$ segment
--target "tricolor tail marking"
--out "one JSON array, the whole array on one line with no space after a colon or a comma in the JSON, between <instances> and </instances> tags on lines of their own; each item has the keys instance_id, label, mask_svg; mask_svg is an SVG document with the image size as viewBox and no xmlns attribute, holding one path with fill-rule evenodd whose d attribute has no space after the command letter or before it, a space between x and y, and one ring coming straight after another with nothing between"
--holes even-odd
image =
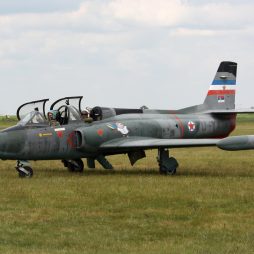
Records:
<instances>
[{"instance_id":1,"label":"tricolor tail marking","mask_svg":"<svg viewBox=\"0 0 254 254\"><path fill-rule=\"evenodd\" d=\"M212 84L210 85L209 90L207 95L227 95L229 94L234 95L235 93L236 84L236 80L230 80L224 79L226 80L214 80Z\"/></svg>"}]
</instances>

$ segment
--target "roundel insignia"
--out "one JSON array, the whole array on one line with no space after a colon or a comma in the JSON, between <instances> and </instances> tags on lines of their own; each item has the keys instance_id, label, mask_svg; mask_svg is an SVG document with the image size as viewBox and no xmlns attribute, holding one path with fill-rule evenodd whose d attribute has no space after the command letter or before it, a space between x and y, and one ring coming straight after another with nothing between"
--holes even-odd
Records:
<instances>
[{"instance_id":1,"label":"roundel insignia","mask_svg":"<svg viewBox=\"0 0 254 254\"><path fill-rule=\"evenodd\" d=\"M190 132L193 132L195 130L196 126L194 122L193 121L189 121L188 124L188 128Z\"/></svg>"},{"instance_id":2,"label":"roundel insignia","mask_svg":"<svg viewBox=\"0 0 254 254\"><path fill-rule=\"evenodd\" d=\"M97 132L98 135L102 137L104 132L103 129L98 129Z\"/></svg>"}]
</instances>

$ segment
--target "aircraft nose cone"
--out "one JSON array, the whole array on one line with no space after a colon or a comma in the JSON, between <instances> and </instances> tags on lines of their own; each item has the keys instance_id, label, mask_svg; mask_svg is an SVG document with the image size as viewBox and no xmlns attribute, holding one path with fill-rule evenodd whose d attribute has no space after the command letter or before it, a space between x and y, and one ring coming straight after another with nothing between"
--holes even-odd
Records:
<instances>
[{"instance_id":1,"label":"aircraft nose cone","mask_svg":"<svg viewBox=\"0 0 254 254\"><path fill-rule=\"evenodd\" d=\"M217 143L217 147L221 148L220 149L232 151L243 150L254 149L254 135L241 136L229 137L221 140Z\"/></svg>"}]
</instances>

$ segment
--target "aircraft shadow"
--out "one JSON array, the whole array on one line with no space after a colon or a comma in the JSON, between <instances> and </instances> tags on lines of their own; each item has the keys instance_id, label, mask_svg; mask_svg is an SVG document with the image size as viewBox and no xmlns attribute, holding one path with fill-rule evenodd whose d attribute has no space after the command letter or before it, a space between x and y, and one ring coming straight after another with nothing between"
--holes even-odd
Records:
<instances>
[{"instance_id":1,"label":"aircraft shadow","mask_svg":"<svg viewBox=\"0 0 254 254\"><path fill-rule=\"evenodd\" d=\"M106 175L112 176L116 175L117 176L121 175L122 176L150 176L173 177L227 177L254 177L254 171L250 173L250 172L223 171L219 172L220 171L193 171L189 170L186 168L183 170L178 170L177 174L173 176L167 176L159 174L158 169L146 169L148 170L140 169L133 169L110 170L98 169L85 169L83 173L78 173L68 172L67 170L63 169L64 170L56 169L49 169L41 170L41 172L43 172L51 174L55 174L59 176L64 176L68 177L71 175L75 176L76 175L81 177L98 176L108 176Z\"/></svg>"}]
</instances>

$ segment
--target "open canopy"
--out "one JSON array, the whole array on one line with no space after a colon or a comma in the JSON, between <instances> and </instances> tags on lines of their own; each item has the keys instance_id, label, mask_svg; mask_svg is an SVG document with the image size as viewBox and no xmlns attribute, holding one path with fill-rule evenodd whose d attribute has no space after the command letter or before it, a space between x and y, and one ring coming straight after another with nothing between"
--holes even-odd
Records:
<instances>
[{"instance_id":1,"label":"open canopy","mask_svg":"<svg viewBox=\"0 0 254 254\"><path fill-rule=\"evenodd\" d=\"M16 113L18 120L22 120L23 118L27 116L28 113L35 111L40 112L45 119L46 119L46 115L45 108L46 102L50 100L48 99L43 99L41 100L33 101L23 104L17 109L17 113Z\"/></svg>"},{"instance_id":2,"label":"open canopy","mask_svg":"<svg viewBox=\"0 0 254 254\"><path fill-rule=\"evenodd\" d=\"M73 97L65 97L60 99L56 101L50 106L50 110L56 110L60 113L60 117L59 121L61 125L67 124L74 121L82 121L81 114L81 101L83 97L84 96L77 96Z\"/></svg>"},{"instance_id":3,"label":"open canopy","mask_svg":"<svg viewBox=\"0 0 254 254\"><path fill-rule=\"evenodd\" d=\"M53 103L50 107L50 111L56 111L59 117L57 120L61 126L73 122L82 121L81 112L81 101L84 96L76 96L74 97L65 97L58 100ZM49 99L43 99L41 100L33 101L23 104L18 108L17 113L17 117L19 121L20 119L19 125L25 126L29 125L34 125L36 126L48 124L49 119L48 119L45 107L46 103Z\"/></svg>"},{"instance_id":4,"label":"open canopy","mask_svg":"<svg viewBox=\"0 0 254 254\"><path fill-rule=\"evenodd\" d=\"M53 103L50 107L50 110L58 110L61 106L65 105L69 106L70 105L76 108L80 113L81 111L81 101L83 97L84 96L73 96L71 97L66 97L59 99Z\"/></svg>"}]
</instances>

